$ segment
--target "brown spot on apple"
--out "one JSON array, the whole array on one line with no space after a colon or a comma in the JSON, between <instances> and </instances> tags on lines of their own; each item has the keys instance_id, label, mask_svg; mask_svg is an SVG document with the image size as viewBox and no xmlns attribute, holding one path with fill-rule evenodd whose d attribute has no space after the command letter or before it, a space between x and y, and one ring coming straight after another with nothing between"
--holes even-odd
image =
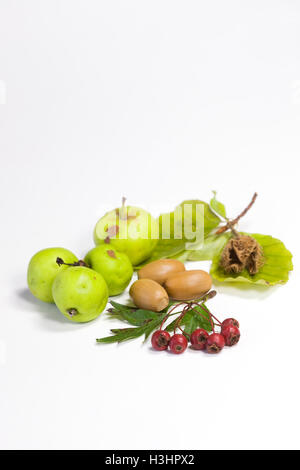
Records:
<instances>
[{"instance_id":1,"label":"brown spot on apple","mask_svg":"<svg viewBox=\"0 0 300 470\"><path fill-rule=\"evenodd\" d=\"M110 237L110 238L117 235L119 232L119 226L117 225L112 225L114 226L107 227L105 231L108 233L108 237Z\"/></svg>"}]
</instances>

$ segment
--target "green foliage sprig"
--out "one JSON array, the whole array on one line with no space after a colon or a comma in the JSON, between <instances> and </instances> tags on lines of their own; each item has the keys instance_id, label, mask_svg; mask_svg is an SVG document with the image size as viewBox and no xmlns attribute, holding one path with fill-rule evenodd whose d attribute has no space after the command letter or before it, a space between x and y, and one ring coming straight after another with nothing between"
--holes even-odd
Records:
<instances>
[{"instance_id":1,"label":"green foliage sprig","mask_svg":"<svg viewBox=\"0 0 300 470\"><path fill-rule=\"evenodd\" d=\"M212 331L211 314L204 302L215 296L216 292L211 291L198 301L196 306L194 302L182 302L178 304L171 302L165 310L159 313L130 306L117 303L113 301L110 302L111 306L107 312L112 318L120 320L131 326L123 328L111 329L112 335L95 340L99 343L112 343L117 342L119 343L139 337L143 335L145 341L153 331L163 327L168 331L175 331L178 327L182 330L184 334L188 336L197 328L202 328L208 331ZM165 326L167 320L172 317L175 317L172 322ZM178 311L177 307L185 304L185 308Z\"/></svg>"},{"instance_id":2,"label":"green foliage sprig","mask_svg":"<svg viewBox=\"0 0 300 470\"><path fill-rule=\"evenodd\" d=\"M214 279L220 282L242 283L246 285L262 285L269 286L288 282L289 273L293 268L292 255L283 242L271 236L254 233L241 233L236 231L236 225L246 214L256 201L257 193L254 194L249 204L235 219L228 219L225 205L218 201L215 190L209 203L199 200L185 200L178 207L188 203L191 211L191 230L195 231L196 223L196 205L201 203L204 207L203 227L204 239L202 243L193 245L190 240L184 238L179 240L174 237L174 231L171 230L171 238L166 240L162 236L162 221L163 215L159 216L160 236L157 246L150 259L146 260L143 265L155 260L165 258L177 259L183 262L188 261L200 261L207 260L212 261L210 273ZM240 236L251 237L256 241L261 253L262 260L257 271L249 272L246 267L239 272L232 272L224 270L221 261L223 251L230 240ZM175 210L169 214L171 227L174 226L174 217Z\"/></svg>"}]
</instances>

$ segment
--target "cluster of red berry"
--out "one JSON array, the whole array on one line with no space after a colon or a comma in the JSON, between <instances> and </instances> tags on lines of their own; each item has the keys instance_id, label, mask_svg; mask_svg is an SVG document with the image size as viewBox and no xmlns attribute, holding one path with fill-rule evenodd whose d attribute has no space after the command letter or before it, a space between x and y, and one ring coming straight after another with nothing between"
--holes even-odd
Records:
<instances>
[{"instance_id":1,"label":"cluster of red berry","mask_svg":"<svg viewBox=\"0 0 300 470\"><path fill-rule=\"evenodd\" d=\"M173 354L180 354L184 352L188 345L188 341L187 337L189 337L192 349L199 350L206 350L207 353L214 354L219 353L225 346L233 346L239 341L240 337L239 325L238 321L230 317L217 325L221 327L221 333L216 333L213 328L211 335L205 330L201 328L195 330L191 335L183 334L175 334L171 336L168 331L160 329L153 333L151 341L153 348L158 351L169 349Z\"/></svg>"}]
</instances>

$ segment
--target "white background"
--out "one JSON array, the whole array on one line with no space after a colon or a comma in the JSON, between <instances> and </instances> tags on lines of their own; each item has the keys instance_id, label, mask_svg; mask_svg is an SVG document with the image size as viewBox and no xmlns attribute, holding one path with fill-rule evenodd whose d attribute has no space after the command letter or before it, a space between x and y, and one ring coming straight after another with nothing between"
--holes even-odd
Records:
<instances>
[{"instance_id":1,"label":"white background","mask_svg":"<svg viewBox=\"0 0 300 470\"><path fill-rule=\"evenodd\" d=\"M1 448L198 449L299 448L299 279L297 271L299 235L300 67L300 4L297 0L205 1L152 0L148 1L0 0L0 73L1 87L0 123L1 287L0 444ZM82 257L92 246L93 225L104 212L120 205L121 196L155 214L172 208L186 198L208 199L215 188L233 217L245 207L255 190L260 194L254 207L240 225L242 229L280 237L294 254L295 271L287 285L269 289L242 290L218 285L218 295L209 305L222 319L232 314L241 321L242 338L239 345L213 357L191 350L180 356L154 352L139 339L122 345L96 345L95 338L107 335L113 323L104 315L90 324L76 325L65 320L53 305L43 304L32 297L26 288L26 270L29 259L37 250L51 246L64 246ZM209 269L209 262L192 265Z\"/></svg>"}]
</instances>

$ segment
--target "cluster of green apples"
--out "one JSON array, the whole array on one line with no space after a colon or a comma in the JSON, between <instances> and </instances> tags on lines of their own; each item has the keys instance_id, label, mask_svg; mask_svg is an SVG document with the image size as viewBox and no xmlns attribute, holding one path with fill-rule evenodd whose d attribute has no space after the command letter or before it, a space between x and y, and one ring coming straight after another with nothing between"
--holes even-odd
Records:
<instances>
[{"instance_id":1,"label":"cluster of green apples","mask_svg":"<svg viewBox=\"0 0 300 470\"><path fill-rule=\"evenodd\" d=\"M84 259L79 261L75 254L64 248L47 248L36 253L30 260L27 275L28 287L35 297L45 302L55 303L62 314L73 322L88 322L98 317L105 308L109 297L121 294L129 284L133 274L134 266L149 258L157 243L156 230L158 230L156 220L145 210L131 206L127 207L123 206L107 213L97 222L94 232L94 239L96 246L87 253ZM126 225L126 236L123 235Z\"/></svg>"}]
</instances>

